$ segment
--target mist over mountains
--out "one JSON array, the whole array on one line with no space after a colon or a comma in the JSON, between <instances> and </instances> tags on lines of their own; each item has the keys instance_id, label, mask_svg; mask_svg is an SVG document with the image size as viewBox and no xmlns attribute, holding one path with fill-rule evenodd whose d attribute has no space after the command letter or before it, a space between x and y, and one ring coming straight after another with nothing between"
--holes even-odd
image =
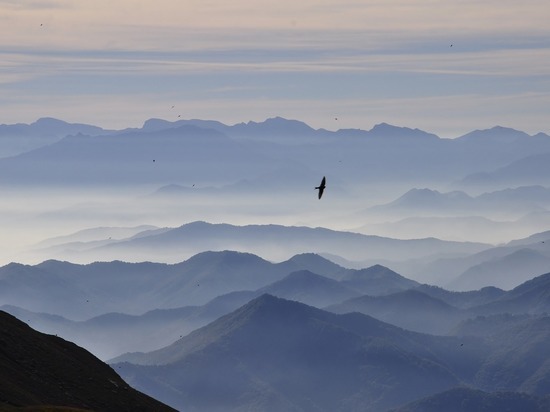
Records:
<instances>
[{"instance_id":1,"label":"mist over mountains","mask_svg":"<svg viewBox=\"0 0 550 412\"><path fill-rule=\"evenodd\" d=\"M490 248L490 245L480 243L443 241L433 238L402 240L366 235L354 232L336 231L320 227L269 225L245 225L215 224L197 221L174 228L164 228L156 230L144 230L126 238L81 241L81 234L75 234L73 240L66 238L55 245L53 240L47 241L51 246L31 252L47 256L57 256L73 261L92 261L102 259L114 259L135 260L134 256L139 256L139 260L159 260L171 262L200 252L204 250L221 250L228 249L254 253L275 260L281 260L296 254L312 252L319 253L332 253L352 261L375 259L392 260L396 258L403 260L453 254L470 254Z\"/></svg>"},{"instance_id":2,"label":"mist over mountains","mask_svg":"<svg viewBox=\"0 0 550 412\"><path fill-rule=\"evenodd\" d=\"M2 209L7 228L17 233L2 242L11 257L3 262L17 260L20 252L43 240L97 227L133 227L143 225L173 228L192 221L239 224L277 224L328 228L401 239L434 237L446 240L498 244L550 229L550 220L545 153L550 153L550 137L541 133L533 136L512 129L500 127L476 131L454 139L443 139L429 132L381 123L370 130L342 129L335 131L311 128L303 122L276 117L265 121L228 125L208 120L181 120L174 122L151 118L139 129L109 130L52 119L41 119L30 125L3 125L0 129L0 150L14 140L33 140L32 147L0 156L0 185L9 196ZM327 194L320 204L311 194L323 175L328 177ZM39 259L21 256L19 260L38 263ZM24 209L15 205L25 201ZM472 176L483 176L482 181Z\"/></svg>"},{"instance_id":3,"label":"mist over mountains","mask_svg":"<svg viewBox=\"0 0 550 412\"><path fill-rule=\"evenodd\" d=\"M452 410L458 404L494 412L507 403L522 410L545 411L550 391L548 353L550 294L550 137L497 126L448 140L418 129L381 123L370 129L317 130L300 121L277 118L229 125L213 120L147 120L142 127L115 130L45 118L31 124L0 125L0 187L3 191L0 275L0 308L36 329L74 342L110 364L130 385L179 410L360 411ZM32 348L39 347L43 337L26 329ZM321 200L314 189L324 175L328 184ZM12 358L11 349L2 352L3 360ZM45 356L31 350L31 358Z\"/></svg>"},{"instance_id":4,"label":"mist over mountains","mask_svg":"<svg viewBox=\"0 0 550 412\"><path fill-rule=\"evenodd\" d=\"M138 387L151 393L161 394L165 400L179 408L211 410L236 410L245 406L257 405L260 410L360 410L384 411L422 396L431 396L462 385L468 385L490 392L495 390L533 394L531 401L538 405L538 397L549 393L540 362L548 353L547 346L536 345L548 337L548 317L525 318L509 329L491 333L489 338L461 335L443 337L410 332L356 313L337 315L297 303L263 295L248 304L166 347L153 352L128 354L113 360L124 376L132 377ZM195 391L199 388L212 394L209 398ZM531 342L529 332L534 328L538 331ZM516 338L510 339L508 333L517 333ZM511 358L521 348L521 356ZM445 401L451 406L456 398Z\"/></svg>"}]
</instances>

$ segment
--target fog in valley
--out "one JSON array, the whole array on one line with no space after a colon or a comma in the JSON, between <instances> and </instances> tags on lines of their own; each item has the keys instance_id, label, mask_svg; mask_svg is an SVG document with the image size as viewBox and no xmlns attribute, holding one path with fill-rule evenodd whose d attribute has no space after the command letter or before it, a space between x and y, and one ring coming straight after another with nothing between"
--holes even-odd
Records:
<instances>
[{"instance_id":1,"label":"fog in valley","mask_svg":"<svg viewBox=\"0 0 550 412\"><path fill-rule=\"evenodd\" d=\"M216 121L151 119L138 129L109 130L44 118L30 125L1 125L0 136L4 157L0 158L1 224L0 308L36 329L75 342L109 364L132 386L180 410L234 410L256 404L260 410L352 410L385 411L414 402L437 402L481 396L498 406L502 391L543 408L548 399L548 349L537 344L550 337L548 320L550 277L550 136L497 127L447 139L419 129L380 124L371 129L314 129L301 121L278 118L228 125ZM8 146L12 135L26 135L27 148ZM326 188L320 200L315 189L326 176ZM48 140L38 133L48 124ZM341 383L329 378L338 373Z\"/></svg>"},{"instance_id":2,"label":"fog in valley","mask_svg":"<svg viewBox=\"0 0 550 412\"><path fill-rule=\"evenodd\" d=\"M277 118L262 122L229 126L214 122L184 121L174 122L148 121L141 130L106 131L93 137L80 134L63 136L67 130L75 131L75 125L60 123L56 142L45 141L40 148L0 159L1 184L6 195L0 207L5 234L1 239L3 250L2 262L37 263L46 258L64 259L84 263L102 259L101 255L70 253L76 249L62 244L78 242L100 242L94 245L78 245L86 249L123 240L141 231L139 227L174 228L195 221L238 225L259 224L318 227L400 239L435 238L452 241L485 243L494 246L550 229L550 215L547 208L550 191L545 185L545 157L539 153L550 145L546 135L528 136L521 132L502 128L479 131L454 139L442 139L427 132L382 124L369 131L351 130L315 130L303 123ZM326 195L318 202L313 189L325 174L328 180ZM287 259L296 251L282 250L264 257L273 260ZM130 261L142 261L129 250L119 258ZM178 262L190 255L163 257L161 261ZM14 132L5 126L2 138ZM45 119L33 126L37 128L49 120ZM341 256L355 261L358 256Z\"/></svg>"}]
</instances>

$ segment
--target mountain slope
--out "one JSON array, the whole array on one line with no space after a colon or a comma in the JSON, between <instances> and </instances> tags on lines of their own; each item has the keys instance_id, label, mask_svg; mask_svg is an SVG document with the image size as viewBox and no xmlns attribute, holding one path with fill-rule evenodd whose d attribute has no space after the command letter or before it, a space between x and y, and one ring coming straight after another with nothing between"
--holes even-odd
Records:
<instances>
[{"instance_id":1,"label":"mountain slope","mask_svg":"<svg viewBox=\"0 0 550 412\"><path fill-rule=\"evenodd\" d=\"M510 289L536 276L550 271L550 257L546 254L530 248L525 248L516 250L500 258L491 259L471 267L455 279L448 284L449 288L462 291L478 289L482 287L493 286L505 289Z\"/></svg>"},{"instance_id":2,"label":"mountain slope","mask_svg":"<svg viewBox=\"0 0 550 412\"><path fill-rule=\"evenodd\" d=\"M291 273L283 279L258 290L260 294L267 293L285 299L298 301L316 307L321 307L341 302L348 299L359 296L359 292L348 287L339 282L314 273L307 270L303 270Z\"/></svg>"},{"instance_id":3,"label":"mountain slope","mask_svg":"<svg viewBox=\"0 0 550 412\"><path fill-rule=\"evenodd\" d=\"M172 409L130 387L108 366L83 349L58 337L39 333L5 312L0 311L0 410L5 406L16 407L50 405L63 406L88 410L119 411L151 410L168 411Z\"/></svg>"},{"instance_id":4,"label":"mountain slope","mask_svg":"<svg viewBox=\"0 0 550 412\"><path fill-rule=\"evenodd\" d=\"M491 393L466 387L458 387L411 403L393 410L390 412L470 412L474 411L493 412L502 412L506 411L513 412L517 411L528 412L544 412L550 410L550 397L541 398L517 392L497 392Z\"/></svg>"},{"instance_id":5,"label":"mountain slope","mask_svg":"<svg viewBox=\"0 0 550 412\"><path fill-rule=\"evenodd\" d=\"M470 308L472 312L485 315L503 313L522 314L526 313L535 314L541 314L550 311L550 273L546 273L523 283L491 302Z\"/></svg>"},{"instance_id":6,"label":"mountain slope","mask_svg":"<svg viewBox=\"0 0 550 412\"><path fill-rule=\"evenodd\" d=\"M375 296L388 294L413 288L419 285L416 281L404 277L388 268L381 265L374 265L364 269L347 271L342 278L342 283L347 286L368 295Z\"/></svg>"},{"instance_id":7,"label":"mountain slope","mask_svg":"<svg viewBox=\"0 0 550 412\"><path fill-rule=\"evenodd\" d=\"M326 310L336 313L343 313L358 312L368 315L385 322L410 330L424 333L437 334L446 334L453 325L467 317L465 313L446 303L414 289L410 289L384 296L363 296L351 299L341 303L327 307Z\"/></svg>"},{"instance_id":8,"label":"mountain slope","mask_svg":"<svg viewBox=\"0 0 550 412\"><path fill-rule=\"evenodd\" d=\"M184 403L194 410L242 410L249 408L258 410L377 411L455 386L458 380L442 357L453 358L464 367L478 359L479 355L472 352L462 352L456 339L430 337L401 330L363 315L336 315L298 303L284 300L267 295L262 295L241 308L194 332L168 347L146 354L128 354L113 360L116 364L118 370L139 388L155 395L176 407L183 407Z\"/></svg>"}]
</instances>

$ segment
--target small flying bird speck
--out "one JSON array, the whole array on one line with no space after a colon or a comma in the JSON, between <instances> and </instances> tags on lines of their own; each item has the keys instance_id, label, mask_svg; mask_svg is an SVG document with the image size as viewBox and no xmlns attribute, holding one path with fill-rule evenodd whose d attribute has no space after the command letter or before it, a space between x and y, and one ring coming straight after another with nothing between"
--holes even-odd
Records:
<instances>
[{"instance_id":1,"label":"small flying bird speck","mask_svg":"<svg viewBox=\"0 0 550 412\"><path fill-rule=\"evenodd\" d=\"M321 198L326 187L326 177L324 176L321 182L321 184L317 187L314 188L317 190L319 190L318 195L318 199L322 199Z\"/></svg>"}]
</instances>

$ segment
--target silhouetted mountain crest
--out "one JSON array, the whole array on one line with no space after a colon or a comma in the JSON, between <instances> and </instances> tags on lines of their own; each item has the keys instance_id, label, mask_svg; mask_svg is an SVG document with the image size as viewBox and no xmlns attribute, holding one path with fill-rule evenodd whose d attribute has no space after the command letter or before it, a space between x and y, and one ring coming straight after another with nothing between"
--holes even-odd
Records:
<instances>
[{"instance_id":1,"label":"silhouetted mountain crest","mask_svg":"<svg viewBox=\"0 0 550 412\"><path fill-rule=\"evenodd\" d=\"M538 314L550 312L550 273L546 273L525 282L506 293L498 299L492 302L472 308L471 309L474 313L485 314L510 313L517 314L527 313L534 314Z\"/></svg>"},{"instance_id":2,"label":"silhouetted mountain crest","mask_svg":"<svg viewBox=\"0 0 550 412\"><path fill-rule=\"evenodd\" d=\"M333 279L339 280L346 269L339 265L315 253L302 253L293 256L286 261L276 264L281 267L284 267L288 273L293 272L298 269L306 269L317 274Z\"/></svg>"},{"instance_id":3,"label":"silhouetted mountain crest","mask_svg":"<svg viewBox=\"0 0 550 412\"><path fill-rule=\"evenodd\" d=\"M262 122L249 121L248 123L238 123L231 128L231 133L256 135L257 133L259 138L263 135L284 135L289 133L299 135L315 133L315 130L305 123L297 120L290 120L280 117L275 117L273 118L269 118Z\"/></svg>"},{"instance_id":4,"label":"silhouetted mountain crest","mask_svg":"<svg viewBox=\"0 0 550 412\"><path fill-rule=\"evenodd\" d=\"M409 138L414 140L419 138L424 139L439 140L439 137L437 135L423 131L417 128L413 129L406 127L401 127L395 126L385 123L381 123L376 125L368 132L370 136L384 138L398 137L402 137Z\"/></svg>"},{"instance_id":5,"label":"silhouetted mountain crest","mask_svg":"<svg viewBox=\"0 0 550 412\"><path fill-rule=\"evenodd\" d=\"M298 301L316 307L323 307L331 304L338 303L349 298L358 296L359 292L350 288L335 280L314 273L308 270L302 270L293 272L284 278L258 290L260 293L265 292L286 299Z\"/></svg>"},{"instance_id":6,"label":"silhouetted mountain crest","mask_svg":"<svg viewBox=\"0 0 550 412\"><path fill-rule=\"evenodd\" d=\"M502 143L507 142L511 142L523 138L530 137L527 133L510 128L499 126L495 126L489 129L476 130L466 134L457 138L457 141L471 142L477 140L481 139L484 141L492 141L496 143L500 142Z\"/></svg>"},{"instance_id":7,"label":"silhouetted mountain crest","mask_svg":"<svg viewBox=\"0 0 550 412\"><path fill-rule=\"evenodd\" d=\"M325 309L335 313L344 313L357 312L368 315L385 322L413 331L440 335L448 333L451 327L467 316L456 308L438 299L414 289L410 289L383 296L363 296L347 300L342 303L330 306Z\"/></svg>"},{"instance_id":8,"label":"silhouetted mountain crest","mask_svg":"<svg viewBox=\"0 0 550 412\"><path fill-rule=\"evenodd\" d=\"M350 287L360 291L365 294L374 296L377 295L382 295L413 288L419 285L417 282L406 278L386 267L378 264L365 269L355 270L348 270L342 278L342 283Z\"/></svg>"},{"instance_id":9,"label":"silhouetted mountain crest","mask_svg":"<svg viewBox=\"0 0 550 412\"><path fill-rule=\"evenodd\" d=\"M143 410L168 411L172 409L130 387L108 366L85 350L72 343L57 337L37 332L7 313L0 311L0 409L5 410L27 407L31 410L53 410L54 406L58 408L69 407L85 410L120 411L132 411Z\"/></svg>"}]
</instances>

